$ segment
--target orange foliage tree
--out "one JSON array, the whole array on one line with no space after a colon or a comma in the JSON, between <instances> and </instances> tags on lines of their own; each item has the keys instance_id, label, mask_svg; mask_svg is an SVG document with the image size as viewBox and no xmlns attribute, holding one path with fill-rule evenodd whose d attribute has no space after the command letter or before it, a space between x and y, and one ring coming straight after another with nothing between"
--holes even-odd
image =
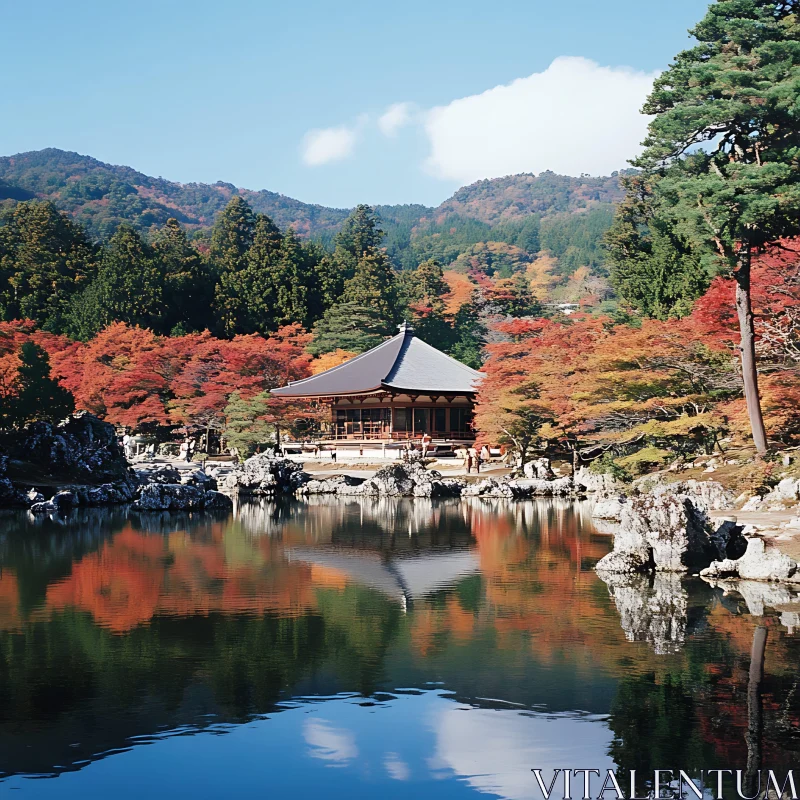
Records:
<instances>
[{"instance_id":1,"label":"orange foliage tree","mask_svg":"<svg viewBox=\"0 0 800 800\"><path fill-rule=\"evenodd\" d=\"M573 450L586 447L598 451L613 448L627 457L640 453L630 466L666 458L674 449L712 448L725 425L716 405L739 394L739 385L731 354L712 340L706 341L690 320L665 323L647 319L640 327L613 324L609 319L581 314L559 320L516 320L495 326L509 340L488 345L489 358L483 368L487 376L480 387L476 412L477 425L486 441L511 444L524 462L531 448Z\"/></svg>"},{"instance_id":2,"label":"orange foliage tree","mask_svg":"<svg viewBox=\"0 0 800 800\"><path fill-rule=\"evenodd\" d=\"M258 335L241 335L229 340L217 339L207 332L174 337L158 336L149 330L115 322L86 343L49 342L54 374L75 396L77 405L113 423L138 430L163 426L181 425L194 430L220 429L224 422L225 407L234 392L247 399L293 380L308 376L311 357L304 351L310 336L298 325L285 326L268 338ZM298 411L281 399L267 397L267 414L273 421Z\"/></svg>"}]
</instances>

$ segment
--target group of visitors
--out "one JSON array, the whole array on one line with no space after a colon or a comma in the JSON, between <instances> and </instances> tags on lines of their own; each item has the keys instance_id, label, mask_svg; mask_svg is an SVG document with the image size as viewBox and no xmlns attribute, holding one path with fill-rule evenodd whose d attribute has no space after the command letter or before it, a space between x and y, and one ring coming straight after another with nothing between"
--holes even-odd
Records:
<instances>
[{"instance_id":1,"label":"group of visitors","mask_svg":"<svg viewBox=\"0 0 800 800\"><path fill-rule=\"evenodd\" d=\"M480 472L480 467L482 459L476 448L473 446L466 448L460 448L455 451L455 455L463 459L466 472L469 474L474 470L478 475Z\"/></svg>"}]
</instances>

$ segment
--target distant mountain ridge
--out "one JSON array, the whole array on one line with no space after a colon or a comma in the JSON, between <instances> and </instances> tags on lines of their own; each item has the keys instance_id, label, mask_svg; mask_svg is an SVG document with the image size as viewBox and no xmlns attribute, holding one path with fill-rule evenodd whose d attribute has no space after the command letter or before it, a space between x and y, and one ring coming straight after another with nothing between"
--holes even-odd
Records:
<instances>
[{"instance_id":1,"label":"distant mountain ridge","mask_svg":"<svg viewBox=\"0 0 800 800\"><path fill-rule=\"evenodd\" d=\"M106 164L91 157L53 148L0 157L0 201L11 202L34 198L51 200L99 238L108 238L122 221L144 231L163 224L169 217L175 217L188 228L208 228L233 195L241 195L257 211L269 215L282 229L293 225L299 234L329 239L351 211L306 203L272 191L243 189L226 182L183 184L145 175L129 167ZM420 205L380 205L375 208L394 231L394 236L400 243L418 231L431 231L451 220L457 225L473 219L487 228L523 219L533 213L542 217L562 213L579 213L614 204L622 198L618 177L569 177L547 172L540 175L524 174L480 181L462 188L436 209Z\"/></svg>"}]
</instances>

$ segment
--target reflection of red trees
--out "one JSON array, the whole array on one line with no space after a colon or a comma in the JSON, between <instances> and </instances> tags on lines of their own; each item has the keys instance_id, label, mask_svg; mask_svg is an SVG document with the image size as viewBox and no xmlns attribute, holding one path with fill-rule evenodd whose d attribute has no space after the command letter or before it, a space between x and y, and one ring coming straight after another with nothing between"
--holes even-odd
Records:
<instances>
[{"instance_id":1,"label":"reflection of red trees","mask_svg":"<svg viewBox=\"0 0 800 800\"><path fill-rule=\"evenodd\" d=\"M286 616L301 614L314 607L314 587L311 566L298 562L287 562L273 550L259 551L251 540L239 540L234 545L225 537L223 525L213 526L210 540L195 540L182 532L163 537L139 533L127 527L98 552L85 557L75 564L69 577L48 588L46 605L54 611L69 607L89 611L98 624L120 634L148 621L157 615L202 615L216 612L257 614L271 612Z\"/></svg>"},{"instance_id":2,"label":"reflection of red trees","mask_svg":"<svg viewBox=\"0 0 800 800\"><path fill-rule=\"evenodd\" d=\"M456 597L450 597L444 606L417 608L411 620L412 642L417 652L426 656L450 636L461 642L491 628L501 648L511 652L520 648L520 635L527 637L528 645L542 662L551 663L564 659L590 667L597 645L597 622L606 629L605 647L631 649L619 627L619 619L610 602L598 601L596 589L598 579L590 566L609 551L609 542L591 539L592 526L582 526L579 516L569 510L546 504L500 504L494 505L465 505L464 510L477 545L486 606L478 617L464 609Z\"/></svg>"}]
</instances>

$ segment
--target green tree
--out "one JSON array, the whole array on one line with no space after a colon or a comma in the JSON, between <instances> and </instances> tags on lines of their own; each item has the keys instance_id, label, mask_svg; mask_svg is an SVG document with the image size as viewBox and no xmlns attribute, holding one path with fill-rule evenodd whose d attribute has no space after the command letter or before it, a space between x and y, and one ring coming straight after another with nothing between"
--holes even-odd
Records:
<instances>
[{"instance_id":1,"label":"green tree","mask_svg":"<svg viewBox=\"0 0 800 800\"><path fill-rule=\"evenodd\" d=\"M265 333L275 329L277 290L276 284L280 279L280 261L284 238L270 217L259 213L255 219L252 242L245 251L244 257L236 268L223 270L220 275L216 295L221 327L227 335L258 332Z\"/></svg>"},{"instance_id":2,"label":"green tree","mask_svg":"<svg viewBox=\"0 0 800 800\"><path fill-rule=\"evenodd\" d=\"M307 253L291 227L284 237L276 263L272 271L272 281L275 293L275 319L278 326L298 322L305 326L309 324L309 304L315 289L315 275L311 267Z\"/></svg>"},{"instance_id":3,"label":"green tree","mask_svg":"<svg viewBox=\"0 0 800 800\"><path fill-rule=\"evenodd\" d=\"M733 275L736 282L736 306L741 334L741 355L744 390L755 446L760 454L768 449L760 404L751 298L751 260L753 253L778 237L795 234L800 230L800 21L796 0L717 0L692 32L698 45L678 54L668 69L658 77L642 112L653 116L642 154L633 164L660 177L656 188L680 235L694 248L710 247L715 252L720 268Z\"/></svg>"},{"instance_id":4,"label":"green tree","mask_svg":"<svg viewBox=\"0 0 800 800\"><path fill-rule=\"evenodd\" d=\"M247 283L247 277L239 275L248 268L248 254L254 242L256 225L256 217L247 202L239 196L234 196L218 217L211 235L210 254L212 265L219 278L215 293L214 308L218 318L219 327L228 335L233 335L237 330L237 325L246 316L247 300L243 302L239 292Z\"/></svg>"},{"instance_id":5,"label":"green tree","mask_svg":"<svg viewBox=\"0 0 800 800\"><path fill-rule=\"evenodd\" d=\"M317 356L339 349L357 353L361 353L381 343L391 332L391 328L375 309L350 302L346 302L331 306L313 328L313 340L307 349L312 355Z\"/></svg>"},{"instance_id":6,"label":"green tree","mask_svg":"<svg viewBox=\"0 0 800 800\"><path fill-rule=\"evenodd\" d=\"M42 329L63 333L72 300L93 279L96 269L96 252L82 229L57 210L52 203L31 201L16 204L0 226L0 319L28 318L36 320Z\"/></svg>"},{"instance_id":7,"label":"green tree","mask_svg":"<svg viewBox=\"0 0 800 800\"><path fill-rule=\"evenodd\" d=\"M226 421L223 434L228 446L237 448L242 458L247 458L254 453L258 444L267 441L274 432L274 426L263 419L269 408L268 403L269 397L268 393L261 393L248 400L242 398L239 392L233 392L230 396L224 412Z\"/></svg>"},{"instance_id":8,"label":"green tree","mask_svg":"<svg viewBox=\"0 0 800 800\"><path fill-rule=\"evenodd\" d=\"M453 326L453 344L447 352L453 357L474 369L480 369L484 360L483 349L486 343L487 329L481 319L480 310L475 302L462 304L455 316Z\"/></svg>"},{"instance_id":9,"label":"green tree","mask_svg":"<svg viewBox=\"0 0 800 800\"><path fill-rule=\"evenodd\" d=\"M387 256L383 251L376 250L372 252L366 252L359 258L353 276L346 281L342 297L345 302L349 302L373 309L381 318L390 324L398 319L398 299L395 273Z\"/></svg>"},{"instance_id":10,"label":"green tree","mask_svg":"<svg viewBox=\"0 0 800 800\"><path fill-rule=\"evenodd\" d=\"M385 234L381 228L376 214L368 205L359 204L345 221L334 239L334 254L319 264L318 268L320 287L325 307L329 307L341 300L346 284L356 273L359 261L381 252L380 247Z\"/></svg>"},{"instance_id":11,"label":"green tree","mask_svg":"<svg viewBox=\"0 0 800 800\"><path fill-rule=\"evenodd\" d=\"M19 427L31 421L40 420L56 422L69 415L74 409L74 399L71 393L62 387L51 377L49 357L45 350L35 343L29 341L22 344L19 355L20 363L12 397L0 419L6 426L11 425Z\"/></svg>"},{"instance_id":12,"label":"green tree","mask_svg":"<svg viewBox=\"0 0 800 800\"><path fill-rule=\"evenodd\" d=\"M659 214L658 201L652 186L654 180L639 176L631 176L622 180L628 194L618 208L614 222L604 238L612 283L621 297L629 304L646 316L663 320L683 316L691 311L692 303L708 288L711 278L705 259L694 253L673 228L670 220Z\"/></svg>"},{"instance_id":13,"label":"green tree","mask_svg":"<svg viewBox=\"0 0 800 800\"><path fill-rule=\"evenodd\" d=\"M87 338L112 322L120 321L161 331L165 317L164 292L164 267L151 248L131 226L123 223L117 230L104 250L97 278L76 300L67 325L69 332L79 338Z\"/></svg>"},{"instance_id":14,"label":"green tree","mask_svg":"<svg viewBox=\"0 0 800 800\"><path fill-rule=\"evenodd\" d=\"M399 291L403 307L407 309L408 316L412 320L416 335L425 341L440 348L449 346L452 338L452 327L446 317L446 307L443 297L450 290L444 278L442 268L438 261L430 259L421 263L413 270L401 273L399 280Z\"/></svg>"},{"instance_id":15,"label":"green tree","mask_svg":"<svg viewBox=\"0 0 800 800\"><path fill-rule=\"evenodd\" d=\"M211 306L214 290L214 283L211 270L198 251L189 243L185 231L175 218L170 218L158 234L153 245L156 258L160 260L164 276L164 294L165 316L163 323L164 332L181 332L198 331L212 327Z\"/></svg>"}]
</instances>

